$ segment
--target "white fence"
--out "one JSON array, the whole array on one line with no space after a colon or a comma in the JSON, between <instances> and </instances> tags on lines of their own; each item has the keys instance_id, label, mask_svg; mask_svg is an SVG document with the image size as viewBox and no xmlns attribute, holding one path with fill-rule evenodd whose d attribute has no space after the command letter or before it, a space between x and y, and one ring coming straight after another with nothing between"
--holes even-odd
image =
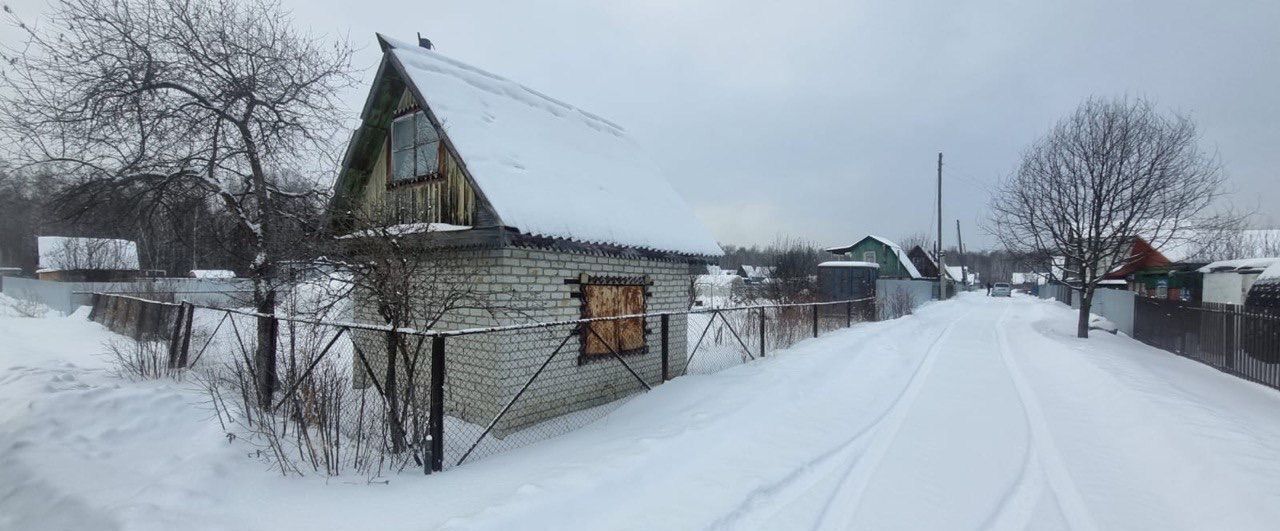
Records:
<instances>
[{"instance_id":1,"label":"white fence","mask_svg":"<svg viewBox=\"0 0 1280 531\"><path fill-rule=\"evenodd\" d=\"M1091 313L1105 318L1117 326L1118 330L1132 337L1134 329L1134 292L1116 289L1096 289L1090 311ZM1078 309L1080 304L1080 295L1066 285L1041 285L1039 289L1039 297L1045 299L1054 299L1069 305L1073 308Z\"/></svg>"},{"instance_id":2,"label":"white fence","mask_svg":"<svg viewBox=\"0 0 1280 531\"><path fill-rule=\"evenodd\" d=\"M1100 289L1095 291L1094 298L1090 309L1091 313L1101 316L1115 324L1120 331L1132 337L1134 329L1134 298L1136 294L1132 291L1113 289Z\"/></svg>"},{"instance_id":3,"label":"white fence","mask_svg":"<svg viewBox=\"0 0 1280 531\"><path fill-rule=\"evenodd\" d=\"M192 303L231 307L244 305L252 298L252 282L248 279L197 279L175 278L148 279L131 282L58 282L16 277L4 277L1 285L5 296L40 303L64 314L70 314L80 307L90 305L93 293L112 293L137 295L156 300L187 301Z\"/></svg>"},{"instance_id":4,"label":"white fence","mask_svg":"<svg viewBox=\"0 0 1280 531\"><path fill-rule=\"evenodd\" d=\"M889 279L878 279L876 283L876 290L878 307L881 319L894 318L912 311L921 305L936 298L937 290L937 281Z\"/></svg>"}]
</instances>

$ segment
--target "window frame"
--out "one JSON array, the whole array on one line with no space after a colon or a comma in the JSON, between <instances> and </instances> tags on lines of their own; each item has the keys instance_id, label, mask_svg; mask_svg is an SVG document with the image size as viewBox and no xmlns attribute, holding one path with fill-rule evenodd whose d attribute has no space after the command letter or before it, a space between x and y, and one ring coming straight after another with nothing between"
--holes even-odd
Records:
<instances>
[{"instance_id":1,"label":"window frame","mask_svg":"<svg viewBox=\"0 0 1280 531\"><path fill-rule=\"evenodd\" d=\"M873 263L878 263L875 249L869 250L864 250L862 254L862 260L866 262Z\"/></svg>"},{"instance_id":2,"label":"window frame","mask_svg":"<svg viewBox=\"0 0 1280 531\"><path fill-rule=\"evenodd\" d=\"M419 107L412 107L396 114L392 119L387 129L386 148L386 185L387 189L420 183L442 178L443 137L423 108ZM397 150L395 146L396 140L395 127L406 120L410 121L414 137L410 147L402 150ZM408 150L413 154L411 163L413 176L404 178L396 178L396 157L397 152ZM422 174L417 173L419 151L424 149L428 146L432 146L436 153L435 167L432 171ZM424 143L419 143L417 136L420 131L418 120L426 120L431 128L435 133L436 139Z\"/></svg>"},{"instance_id":3,"label":"window frame","mask_svg":"<svg viewBox=\"0 0 1280 531\"><path fill-rule=\"evenodd\" d=\"M575 296L580 299L580 318L585 319L647 313L652 281L646 276L633 277L601 276L583 274L573 281L579 285ZM602 340L615 340L614 348L619 356L630 356L647 354L649 350L649 330L646 316L637 318L583 323L579 336L579 348L578 365L613 359L613 352L607 348L598 352L590 352L589 348L593 343L609 345ZM640 290L639 299L641 307L639 312L618 313L595 315L591 305L593 288L623 288ZM640 336L640 344L631 348L616 344L618 335L616 327L625 323L638 327ZM598 328L607 325L615 329L613 334L606 334ZM600 334L599 339L591 331L592 327Z\"/></svg>"}]
</instances>

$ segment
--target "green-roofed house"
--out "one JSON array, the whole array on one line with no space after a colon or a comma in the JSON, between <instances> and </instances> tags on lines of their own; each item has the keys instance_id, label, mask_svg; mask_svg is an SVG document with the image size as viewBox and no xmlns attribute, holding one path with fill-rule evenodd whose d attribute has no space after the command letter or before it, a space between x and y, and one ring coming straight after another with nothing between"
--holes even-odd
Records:
<instances>
[{"instance_id":1,"label":"green-roofed house","mask_svg":"<svg viewBox=\"0 0 1280 531\"><path fill-rule=\"evenodd\" d=\"M873 235L869 235L849 246L827 248L827 252L847 257L853 260L879 264L879 279L920 279L924 278L914 265L905 251L893 241Z\"/></svg>"}]
</instances>

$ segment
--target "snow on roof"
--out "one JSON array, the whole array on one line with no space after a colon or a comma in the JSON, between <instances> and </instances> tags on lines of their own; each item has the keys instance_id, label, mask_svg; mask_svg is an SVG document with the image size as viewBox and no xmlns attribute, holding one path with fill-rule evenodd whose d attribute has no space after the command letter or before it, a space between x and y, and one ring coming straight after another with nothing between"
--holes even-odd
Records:
<instances>
[{"instance_id":1,"label":"snow on roof","mask_svg":"<svg viewBox=\"0 0 1280 531\"><path fill-rule=\"evenodd\" d=\"M723 253L715 239L653 163L621 127L509 80L449 58L416 45L379 36L390 47L388 54L438 119L479 188L505 225L534 235L706 256L719 256Z\"/></svg>"},{"instance_id":2,"label":"snow on roof","mask_svg":"<svg viewBox=\"0 0 1280 531\"><path fill-rule=\"evenodd\" d=\"M946 266L946 272L948 277L957 282L959 282L967 277L967 281L971 284L977 284L979 276L976 272L966 266Z\"/></svg>"},{"instance_id":3,"label":"snow on roof","mask_svg":"<svg viewBox=\"0 0 1280 531\"><path fill-rule=\"evenodd\" d=\"M776 268L772 266L764 266L742 265L741 268L746 275L751 278L765 278L772 277Z\"/></svg>"},{"instance_id":4,"label":"snow on roof","mask_svg":"<svg viewBox=\"0 0 1280 531\"><path fill-rule=\"evenodd\" d=\"M857 261L827 261L818 264L818 267L851 267L880 268L879 264L873 262Z\"/></svg>"},{"instance_id":5,"label":"snow on roof","mask_svg":"<svg viewBox=\"0 0 1280 531\"><path fill-rule=\"evenodd\" d=\"M1202 273L1223 272L1255 272L1264 270L1276 263L1280 262L1280 258L1276 257L1271 257L1267 258L1253 258L1215 261L1197 270Z\"/></svg>"},{"instance_id":6,"label":"snow on roof","mask_svg":"<svg viewBox=\"0 0 1280 531\"><path fill-rule=\"evenodd\" d=\"M191 270L189 275L193 278L202 279L216 279L235 278L235 272L228 270Z\"/></svg>"},{"instance_id":7,"label":"snow on roof","mask_svg":"<svg viewBox=\"0 0 1280 531\"><path fill-rule=\"evenodd\" d=\"M336 236L335 239L346 239L375 236L385 236L389 237L436 232L450 232L468 230L473 228L472 226L433 222L420 222L393 225L371 229L360 230L350 233Z\"/></svg>"},{"instance_id":8,"label":"snow on roof","mask_svg":"<svg viewBox=\"0 0 1280 531\"><path fill-rule=\"evenodd\" d=\"M50 236L39 236L37 240L39 271L43 272L65 270L136 270L140 269L136 243L128 240L103 238Z\"/></svg>"},{"instance_id":9,"label":"snow on roof","mask_svg":"<svg viewBox=\"0 0 1280 531\"><path fill-rule=\"evenodd\" d=\"M1280 262L1276 262L1266 268L1258 277L1258 281L1274 279L1280 279Z\"/></svg>"},{"instance_id":10,"label":"snow on roof","mask_svg":"<svg viewBox=\"0 0 1280 531\"><path fill-rule=\"evenodd\" d=\"M890 248L894 252L896 257L913 279L923 278L915 266L911 261L907 255L898 244L888 239L873 235L867 236L876 240Z\"/></svg>"}]
</instances>

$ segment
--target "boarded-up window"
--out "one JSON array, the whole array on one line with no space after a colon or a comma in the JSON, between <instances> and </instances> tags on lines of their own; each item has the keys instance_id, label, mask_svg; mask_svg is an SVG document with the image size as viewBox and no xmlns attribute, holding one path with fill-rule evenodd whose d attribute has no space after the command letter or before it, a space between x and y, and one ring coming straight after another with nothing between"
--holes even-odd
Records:
<instances>
[{"instance_id":1,"label":"boarded-up window","mask_svg":"<svg viewBox=\"0 0 1280 531\"><path fill-rule=\"evenodd\" d=\"M593 278L580 286L583 305L582 318L590 318L642 314L646 312L645 285L642 279ZM590 322L583 331L582 351L583 357L609 356L614 350L620 354L642 353L646 351L644 318L625 319Z\"/></svg>"}]
</instances>

